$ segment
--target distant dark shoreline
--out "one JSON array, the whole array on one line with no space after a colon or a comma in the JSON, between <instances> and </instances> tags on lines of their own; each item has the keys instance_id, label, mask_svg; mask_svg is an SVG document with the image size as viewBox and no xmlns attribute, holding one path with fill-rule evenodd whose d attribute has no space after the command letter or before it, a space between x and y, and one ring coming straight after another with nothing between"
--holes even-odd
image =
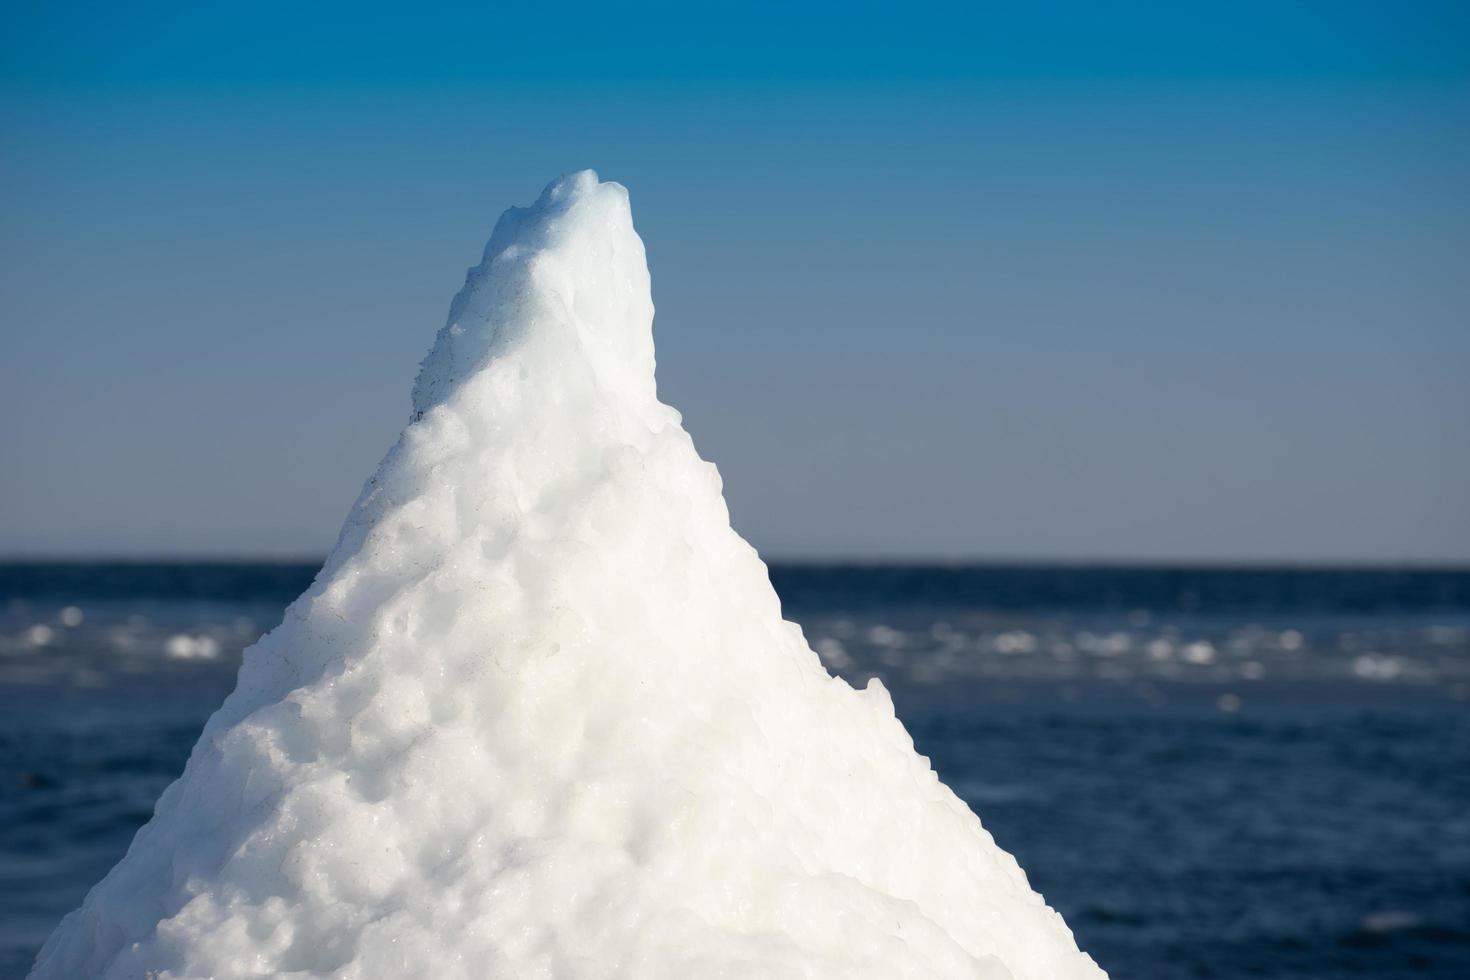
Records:
<instances>
[{"instance_id":1,"label":"distant dark shoreline","mask_svg":"<svg viewBox=\"0 0 1470 980\"><path fill-rule=\"evenodd\" d=\"M1129 563L772 561L771 581L787 604L800 609L879 607L893 603L926 608L1007 611L1063 610L1069 612L1133 610L1209 615L1215 613L1349 613L1470 611L1470 567L1415 565L1290 565ZM309 586L321 564L321 559L94 560L51 558L0 562L0 600L79 602L91 600L234 601L289 602Z\"/></svg>"}]
</instances>

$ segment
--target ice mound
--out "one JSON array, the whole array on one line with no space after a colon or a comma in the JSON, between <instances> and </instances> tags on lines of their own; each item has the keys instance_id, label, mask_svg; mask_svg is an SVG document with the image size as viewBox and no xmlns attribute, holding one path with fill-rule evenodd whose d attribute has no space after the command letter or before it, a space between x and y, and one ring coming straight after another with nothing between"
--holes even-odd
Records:
<instances>
[{"instance_id":1,"label":"ice mound","mask_svg":"<svg viewBox=\"0 0 1470 980\"><path fill-rule=\"evenodd\" d=\"M649 275L624 188L583 171L552 183L533 207L508 211L457 298L413 389L413 419L366 486L317 580L245 657L237 688L207 725L181 778L167 789L125 857L58 928L39 955L33 977L672 978L880 977L1075 978L1103 976L1017 866L915 751L880 683L859 692L827 674L795 625L786 622L758 555L731 530L716 469L699 458L675 411L656 400Z\"/></svg>"}]
</instances>

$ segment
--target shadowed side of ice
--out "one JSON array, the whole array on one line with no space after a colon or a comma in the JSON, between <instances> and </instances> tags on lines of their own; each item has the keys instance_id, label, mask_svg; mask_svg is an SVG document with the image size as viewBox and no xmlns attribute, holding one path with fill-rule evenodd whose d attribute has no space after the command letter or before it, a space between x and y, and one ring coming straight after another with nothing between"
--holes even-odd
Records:
<instances>
[{"instance_id":1,"label":"shadowed side of ice","mask_svg":"<svg viewBox=\"0 0 1470 980\"><path fill-rule=\"evenodd\" d=\"M675 412L656 400L648 272L623 189L586 172L557 180L532 208L508 212L456 302L415 384L413 420L362 492L323 571L276 628L246 653L238 683L124 858L45 944L35 978L295 975L357 977L961 977L1026 980L1102 976L1018 867L915 751L881 684L858 691L827 673L797 627L785 621L761 560L731 529L716 470L698 457Z\"/></svg>"}]
</instances>

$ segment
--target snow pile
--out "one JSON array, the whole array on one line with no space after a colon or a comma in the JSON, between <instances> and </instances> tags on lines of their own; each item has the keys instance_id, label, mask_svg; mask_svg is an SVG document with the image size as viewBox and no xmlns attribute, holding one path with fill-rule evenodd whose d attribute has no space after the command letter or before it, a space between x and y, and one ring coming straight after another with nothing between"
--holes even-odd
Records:
<instances>
[{"instance_id":1,"label":"snow pile","mask_svg":"<svg viewBox=\"0 0 1470 980\"><path fill-rule=\"evenodd\" d=\"M624 189L584 171L553 183L533 207L506 212L424 363L413 393L414 419L366 486L318 580L247 655L238 683L125 857L51 937L37 960L35 978L310 976L386 978L1012 977L1046 979L1102 976L1022 873L915 751L880 684L859 692L827 674L795 625L784 622L761 560L730 528L716 469L699 458L675 411L656 400L649 276Z\"/></svg>"}]
</instances>

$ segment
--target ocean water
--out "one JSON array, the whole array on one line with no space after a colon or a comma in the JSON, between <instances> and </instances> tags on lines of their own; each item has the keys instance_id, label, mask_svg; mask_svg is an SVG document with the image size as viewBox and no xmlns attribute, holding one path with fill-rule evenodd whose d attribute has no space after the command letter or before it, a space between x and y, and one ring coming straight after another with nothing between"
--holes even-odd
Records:
<instances>
[{"instance_id":1,"label":"ocean water","mask_svg":"<svg viewBox=\"0 0 1470 980\"><path fill-rule=\"evenodd\" d=\"M806 566L772 568L788 617L800 623L829 668L858 684L881 676L920 749L1071 924L1080 942L1114 977L1445 978L1470 976L1470 571L1012 567ZM21 977L52 926L121 855L162 789L178 774L204 720L232 686L241 652L311 580L313 565L217 564L0 564L0 978Z\"/></svg>"}]
</instances>

